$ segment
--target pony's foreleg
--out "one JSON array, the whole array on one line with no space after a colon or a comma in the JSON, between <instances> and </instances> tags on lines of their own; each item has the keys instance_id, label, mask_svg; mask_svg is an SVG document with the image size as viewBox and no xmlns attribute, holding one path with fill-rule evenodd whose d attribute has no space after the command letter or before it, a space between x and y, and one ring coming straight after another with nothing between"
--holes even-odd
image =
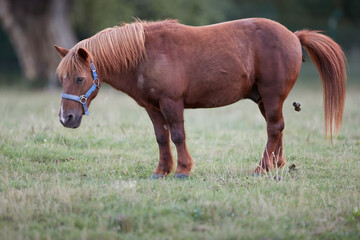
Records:
<instances>
[{"instance_id":1,"label":"pony's foreleg","mask_svg":"<svg viewBox=\"0 0 360 240\"><path fill-rule=\"evenodd\" d=\"M284 153L283 148L283 131L281 131L280 136L275 149L273 159L273 164L279 168L283 167L284 166L286 162ZM261 113L265 120L266 122L266 115L264 105L262 99L260 99L258 103L258 106Z\"/></svg>"},{"instance_id":2,"label":"pony's foreleg","mask_svg":"<svg viewBox=\"0 0 360 240\"><path fill-rule=\"evenodd\" d=\"M187 149L186 142L184 127L184 119L183 115L184 109L183 100L174 101L168 98L164 99L160 100L160 108L164 116L170 127L171 137L172 142L176 145L178 160L178 164L175 173L175 178L185 178L189 176L191 170L193 165L193 161Z\"/></svg>"},{"instance_id":3,"label":"pony's foreleg","mask_svg":"<svg viewBox=\"0 0 360 240\"><path fill-rule=\"evenodd\" d=\"M164 117L161 112L156 110L150 109L146 109L147 112L153 124L157 142L159 147L159 163L152 175L151 178L155 179L167 176L169 174L173 171L174 163L173 157L171 152L170 141L169 127Z\"/></svg>"}]
</instances>

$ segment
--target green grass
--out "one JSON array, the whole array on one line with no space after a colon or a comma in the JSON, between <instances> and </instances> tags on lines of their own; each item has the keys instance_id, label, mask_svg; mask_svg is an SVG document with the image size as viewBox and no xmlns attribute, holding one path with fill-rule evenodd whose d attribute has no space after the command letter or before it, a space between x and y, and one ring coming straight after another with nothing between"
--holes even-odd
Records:
<instances>
[{"instance_id":1,"label":"green grass","mask_svg":"<svg viewBox=\"0 0 360 240\"><path fill-rule=\"evenodd\" d=\"M273 171L263 177L250 177L259 161L266 142L265 123L254 103L245 100L224 108L212 109L186 110L185 114L188 146L195 161L195 167L189 180L176 180L171 176L162 180L149 180L158 160L158 150L151 123L144 110L136 105L128 96L104 87L90 108L90 117L84 117L81 127L76 130L64 129L58 121L60 92L18 91L10 89L0 90L0 239L294 239L360 239L360 90L359 85L353 84L348 89L343 128L332 144L325 140L320 82L316 77L310 87L299 81L284 105L285 124L284 143L287 165L282 169ZM299 101L304 109L300 112L294 112L292 101ZM297 170L289 171L289 165L297 164ZM274 181L273 175L283 176L281 181Z\"/></svg>"}]
</instances>

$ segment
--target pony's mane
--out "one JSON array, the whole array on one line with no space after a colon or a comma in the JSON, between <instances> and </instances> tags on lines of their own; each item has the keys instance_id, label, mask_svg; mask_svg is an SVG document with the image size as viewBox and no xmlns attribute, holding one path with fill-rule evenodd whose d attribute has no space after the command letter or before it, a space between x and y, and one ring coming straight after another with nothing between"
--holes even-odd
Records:
<instances>
[{"instance_id":1,"label":"pony's mane","mask_svg":"<svg viewBox=\"0 0 360 240\"><path fill-rule=\"evenodd\" d=\"M76 44L62 60L57 69L57 73L72 70L79 70L81 67L81 60L78 58L76 53L79 48L85 48L91 55L91 59L95 62L96 67L106 72L119 69L124 70L134 69L142 59L146 58L145 39L145 31L143 27L153 25L162 25L166 23L171 23L178 22L175 20L167 20L155 22L149 22L137 20L133 23L104 29L88 39L83 40Z\"/></svg>"}]
</instances>

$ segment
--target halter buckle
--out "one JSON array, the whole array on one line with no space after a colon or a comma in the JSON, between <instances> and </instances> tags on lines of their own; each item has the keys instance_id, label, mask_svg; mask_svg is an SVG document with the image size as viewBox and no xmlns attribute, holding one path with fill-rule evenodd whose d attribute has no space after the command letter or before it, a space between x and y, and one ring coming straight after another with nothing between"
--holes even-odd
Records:
<instances>
[{"instance_id":1,"label":"halter buckle","mask_svg":"<svg viewBox=\"0 0 360 240\"><path fill-rule=\"evenodd\" d=\"M86 103L87 99L85 95L81 95L79 98L79 102L82 104Z\"/></svg>"},{"instance_id":2,"label":"halter buckle","mask_svg":"<svg viewBox=\"0 0 360 240\"><path fill-rule=\"evenodd\" d=\"M95 84L97 88L100 88L100 84L99 79L94 79L93 82L94 86Z\"/></svg>"}]
</instances>

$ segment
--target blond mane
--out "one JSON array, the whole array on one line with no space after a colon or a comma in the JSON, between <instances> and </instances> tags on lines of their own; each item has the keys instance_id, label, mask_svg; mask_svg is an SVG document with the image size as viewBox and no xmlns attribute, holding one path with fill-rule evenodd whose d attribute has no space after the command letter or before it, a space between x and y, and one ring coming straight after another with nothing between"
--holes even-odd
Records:
<instances>
[{"instance_id":1,"label":"blond mane","mask_svg":"<svg viewBox=\"0 0 360 240\"><path fill-rule=\"evenodd\" d=\"M115 70L125 70L134 69L142 59L146 57L144 26L155 25L160 25L169 22L177 22L172 20L168 20L156 22L145 22L137 20L134 23L108 28L101 31L89 38L81 41L75 45L63 59L60 63L57 70L58 73L74 70L79 70L81 67L81 61L77 56L76 51L81 47L87 50L91 54L91 58L94 62L97 68L103 71L108 72Z\"/></svg>"}]
</instances>

